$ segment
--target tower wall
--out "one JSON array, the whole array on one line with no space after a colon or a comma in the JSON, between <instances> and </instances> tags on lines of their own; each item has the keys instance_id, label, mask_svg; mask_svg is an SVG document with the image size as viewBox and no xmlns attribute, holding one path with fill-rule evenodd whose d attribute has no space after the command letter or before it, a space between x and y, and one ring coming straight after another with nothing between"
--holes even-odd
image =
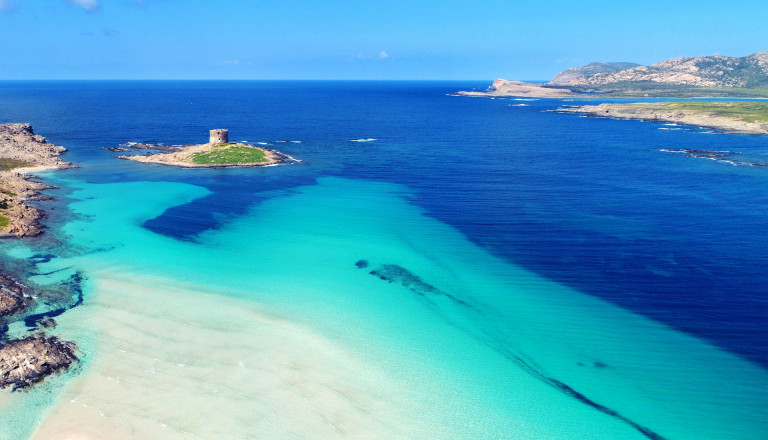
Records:
<instances>
[{"instance_id":1,"label":"tower wall","mask_svg":"<svg viewBox=\"0 0 768 440\"><path fill-rule=\"evenodd\" d=\"M210 131L210 139L209 143L213 145L225 144L229 143L228 134L228 129L214 129Z\"/></svg>"}]
</instances>

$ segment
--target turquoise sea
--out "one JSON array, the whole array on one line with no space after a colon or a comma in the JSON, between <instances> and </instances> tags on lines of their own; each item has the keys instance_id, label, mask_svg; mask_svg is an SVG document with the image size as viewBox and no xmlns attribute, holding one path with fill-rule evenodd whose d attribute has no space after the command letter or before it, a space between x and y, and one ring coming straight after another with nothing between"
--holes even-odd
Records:
<instances>
[{"instance_id":1,"label":"turquoise sea","mask_svg":"<svg viewBox=\"0 0 768 440\"><path fill-rule=\"evenodd\" d=\"M41 174L55 200L38 203L49 212L45 236L0 244L3 266L27 277L29 283L51 291L65 282L72 289L43 297L29 318L8 324L3 339L27 335L39 314L55 314L58 325L51 333L78 344L81 360L75 368L27 392L0 392L0 439L298 439L357 438L396 439L768 439L768 278L764 270L768 262L768 137L720 134L704 128L590 118L547 111L576 101L460 98L448 94L487 84L463 82L0 82L0 122L28 122L49 141L70 148L65 158L81 168ZM229 128L231 140L266 144L301 160L298 164L264 168L182 169L123 161L104 148L135 142L172 144L205 142L210 128ZM728 151L719 161L669 150Z\"/></svg>"}]
</instances>

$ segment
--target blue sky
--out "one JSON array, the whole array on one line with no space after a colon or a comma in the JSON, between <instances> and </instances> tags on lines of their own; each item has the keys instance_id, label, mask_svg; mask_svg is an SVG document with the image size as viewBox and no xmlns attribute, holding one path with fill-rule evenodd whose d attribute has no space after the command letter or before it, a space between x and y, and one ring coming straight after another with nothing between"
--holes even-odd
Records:
<instances>
[{"instance_id":1,"label":"blue sky","mask_svg":"<svg viewBox=\"0 0 768 440\"><path fill-rule=\"evenodd\" d=\"M740 56L768 49L768 34L765 30L768 2L760 1L579 1L515 0L476 2L451 0L325 1L289 0L0 0L0 79L494 79L547 80L563 69L596 61L632 61L648 65L670 57L716 54Z\"/></svg>"}]
</instances>

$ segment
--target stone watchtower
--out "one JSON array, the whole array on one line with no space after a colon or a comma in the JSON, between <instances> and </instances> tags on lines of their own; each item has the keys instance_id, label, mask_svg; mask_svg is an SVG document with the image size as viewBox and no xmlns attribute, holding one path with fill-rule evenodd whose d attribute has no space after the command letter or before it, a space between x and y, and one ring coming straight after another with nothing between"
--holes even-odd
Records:
<instances>
[{"instance_id":1,"label":"stone watchtower","mask_svg":"<svg viewBox=\"0 0 768 440\"><path fill-rule=\"evenodd\" d=\"M216 145L225 144L229 144L228 135L228 129L214 129L210 131L210 139L209 144Z\"/></svg>"}]
</instances>

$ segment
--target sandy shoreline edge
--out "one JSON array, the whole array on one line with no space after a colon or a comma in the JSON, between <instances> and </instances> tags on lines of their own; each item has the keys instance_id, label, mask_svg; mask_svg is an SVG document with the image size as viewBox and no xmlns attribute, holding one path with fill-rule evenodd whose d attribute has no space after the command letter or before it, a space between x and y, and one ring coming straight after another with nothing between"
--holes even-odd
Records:
<instances>
[{"instance_id":1,"label":"sandy shoreline edge","mask_svg":"<svg viewBox=\"0 0 768 440\"><path fill-rule=\"evenodd\" d=\"M278 438L410 438L419 424L408 412L409 392L405 386L326 338L300 325L272 315L256 303L230 298L173 280L150 276L138 282L129 274L111 271L97 274L88 306L73 310L61 319L61 330L68 337L85 340L84 333L96 334L99 349L93 353L84 370L64 391L56 406L32 435L31 439L88 440L115 438L149 438L182 439L193 431L203 438L243 437ZM186 406L208 409L204 420L188 417ZM238 422L261 413L261 421L255 425ZM126 411L126 408L143 408L139 411Z\"/></svg>"}]
</instances>

